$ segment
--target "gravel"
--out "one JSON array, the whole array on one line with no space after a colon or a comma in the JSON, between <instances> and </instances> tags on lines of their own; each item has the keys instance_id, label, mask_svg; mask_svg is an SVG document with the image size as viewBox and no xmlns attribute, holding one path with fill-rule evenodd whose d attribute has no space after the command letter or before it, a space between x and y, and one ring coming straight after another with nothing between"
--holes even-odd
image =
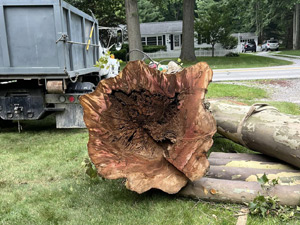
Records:
<instances>
[{"instance_id":1,"label":"gravel","mask_svg":"<svg viewBox=\"0 0 300 225\"><path fill-rule=\"evenodd\" d=\"M275 101L279 101L288 102L294 103L300 105L300 79L285 79L283 80L280 79L276 80L264 80L248 81L244 81L238 82L240 81L232 82L221 82L224 83L228 83L233 84L242 85L261 88L267 90L268 93L270 97L271 98L267 100Z\"/></svg>"}]
</instances>

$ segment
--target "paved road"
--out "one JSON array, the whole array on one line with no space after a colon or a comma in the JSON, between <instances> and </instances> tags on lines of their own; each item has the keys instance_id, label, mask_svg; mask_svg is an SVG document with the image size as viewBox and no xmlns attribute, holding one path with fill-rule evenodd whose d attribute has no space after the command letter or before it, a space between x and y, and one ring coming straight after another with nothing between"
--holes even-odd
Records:
<instances>
[{"instance_id":1,"label":"paved road","mask_svg":"<svg viewBox=\"0 0 300 225\"><path fill-rule=\"evenodd\" d=\"M213 70L214 74L213 81L222 81L245 80L268 79L281 79L300 78L300 58L291 58L275 56L272 54L265 52L261 52L255 55L257 55L274 58L278 59L282 59L294 62L294 64L286 66L279 66L260 68L254 68L232 69L217 69Z\"/></svg>"}]
</instances>

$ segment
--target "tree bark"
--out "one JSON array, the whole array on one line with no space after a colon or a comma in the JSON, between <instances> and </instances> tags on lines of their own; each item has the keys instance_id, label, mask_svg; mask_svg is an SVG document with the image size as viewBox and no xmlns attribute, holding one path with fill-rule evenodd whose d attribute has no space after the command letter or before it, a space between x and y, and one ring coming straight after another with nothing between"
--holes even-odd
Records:
<instances>
[{"instance_id":1,"label":"tree bark","mask_svg":"<svg viewBox=\"0 0 300 225\"><path fill-rule=\"evenodd\" d=\"M297 3L295 6L294 16L293 21L293 49L296 50L300 49L300 3Z\"/></svg>"},{"instance_id":2,"label":"tree bark","mask_svg":"<svg viewBox=\"0 0 300 225\"><path fill-rule=\"evenodd\" d=\"M137 0L125 0L126 18L128 36L129 50L129 52L136 49L141 51L143 50L142 46L140 28L138 12L138 9ZM139 60L143 58L143 55L139 52L133 52L129 54L130 60L130 61Z\"/></svg>"},{"instance_id":3,"label":"tree bark","mask_svg":"<svg viewBox=\"0 0 300 225\"><path fill-rule=\"evenodd\" d=\"M219 179L232 180L253 181L257 181L257 177L262 177L265 173L269 180L278 179L280 184L291 185L300 185L300 170L297 170L296 168L283 163L278 162L274 162L274 159L260 154L248 154L226 153L220 153L214 152L209 156L210 168L206 176L206 177Z\"/></svg>"},{"instance_id":4,"label":"tree bark","mask_svg":"<svg viewBox=\"0 0 300 225\"><path fill-rule=\"evenodd\" d=\"M190 180L197 180L205 174L209 164L206 155L212 144L212 137L216 131L216 123L210 112L205 109L203 101L207 87L212 78L212 71L206 63L199 63L175 74L165 74L149 67L141 61L129 62L117 77L103 80L99 84L94 92L81 97L80 101L84 109L84 120L89 131L89 140L88 147L89 155L101 176L110 179L127 178L126 187L131 190L141 193L153 188L160 189L168 193L177 193Z\"/></svg>"},{"instance_id":5,"label":"tree bark","mask_svg":"<svg viewBox=\"0 0 300 225\"><path fill-rule=\"evenodd\" d=\"M183 38L182 43L182 47L180 57L182 60L191 61L196 61L196 59L194 47L194 16L195 0L183 0L183 31L182 36Z\"/></svg>"},{"instance_id":6,"label":"tree bark","mask_svg":"<svg viewBox=\"0 0 300 225\"><path fill-rule=\"evenodd\" d=\"M188 184L179 194L184 196L220 202L242 203L254 201L252 200L259 195L270 196L278 196L281 205L298 205L300 201L300 171L288 165L279 163L274 159L261 154L248 154L226 153L213 152L209 157L210 168L205 177L202 178L194 182L189 182ZM265 173L269 180L278 179L278 183L274 186L267 186L267 188L262 188L260 183L257 181L257 177L262 177Z\"/></svg>"},{"instance_id":7,"label":"tree bark","mask_svg":"<svg viewBox=\"0 0 300 225\"><path fill-rule=\"evenodd\" d=\"M178 193L182 196L211 201L221 202L240 203L250 202L254 200L258 195L270 196L274 197L275 195L279 200L279 204L283 205L294 206L299 205L300 199L300 185L276 185L273 187L271 187L267 190L262 189L261 185L257 182L238 181L232 180L217 179L204 177L194 182L191 182L181 191Z\"/></svg>"},{"instance_id":8,"label":"tree bark","mask_svg":"<svg viewBox=\"0 0 300 225\"><path fill-rule=\"evenodd\" d=\"M234 104L230 104L219 101L211 101L210 104L212 113L217 122L218 133L252 150L257 151L284 161L299 168L300 168L300 116L295 116L281 113L274 109L266 107L252 107ZM250 111L251 109L255 109L251 115ZM249 117L246 117L247 113Z\"/></svg>"}]
</instances>

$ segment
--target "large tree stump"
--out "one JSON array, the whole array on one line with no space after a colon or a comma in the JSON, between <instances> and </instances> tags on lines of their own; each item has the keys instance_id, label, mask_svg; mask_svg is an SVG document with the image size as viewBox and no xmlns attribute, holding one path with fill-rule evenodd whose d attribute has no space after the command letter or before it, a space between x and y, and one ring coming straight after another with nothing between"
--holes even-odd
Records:
<instances>
[{"instance_id":1,"label":"large tree stump","mask_svg":"<svg viewBox=\"0 0 300 225\"><path fill-rule=\"evenodd\" d=\"M217 122L218 133L250 149L279 159L300 168L300 116L285 114L278 112L275 108L262 104L250 106L241 105L218 101L210 101L211 110Z\"/></svg>"},{"instance_id":2,"label":"large tree stump","mask_svg":"<svg viewBox=\"0 0 300 225\"><path fill-rule=\"evenodd\" d=\"M206 154L212 144L212 137L216 131L216 124L214 118L204 107L203 103L208 84L212 79L212 71L206 63L199 63L175 74L164 74L157 70L149 68L143 61L135 61L129 63L117 77L101 81L93 93L82 96L80 101L84 109L84 120L89 131L89 138L88 147L89 155L100 175L108 179L127 178L126 187L131 190L141 193L153 188L160 189L168 193L176 193L187 183L188 179L193 180L198 179L204 175L209 164L207 160Z\"/></svg>"}]
</instances>

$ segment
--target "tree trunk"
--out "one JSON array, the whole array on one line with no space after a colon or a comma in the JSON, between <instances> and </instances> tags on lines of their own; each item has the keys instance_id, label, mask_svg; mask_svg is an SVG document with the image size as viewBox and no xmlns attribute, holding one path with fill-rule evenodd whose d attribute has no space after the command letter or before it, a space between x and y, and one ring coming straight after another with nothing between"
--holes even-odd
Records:
<instances>
[{"instance_id":1,"label":"tree trunk","mask_svg":"<svg viewBox=\"0 0 300 225\"><path fill-rule=\"evenodd\" d=\"M300 200L300 171L288 165L279 163L274 159L261 154L248 154L226 153L214 152L209 156L210 168L205 177L194 182L190 182L179 194L189 197L199 198L205 200L210 200L220 202L243 203L253 201L255 197L261 194L265 196L278 196L281 205L298 205ZM269 188L262 188L260 183L257 181L257 177L262 177L265 173L270 182L271 181L278 178L278 184L266 186Z\"/></svg>"},{"instance_id":2,"label":"tree trunk","mask_svg":"<svg viewBox=\"0 0 300 225\"><path fill-rule=\"evenodd\" d=\"M196 61L196 59L194 47L194 16L195 0L183 0L183 31L182 36L183 40L182 41L182 45L180 57L182 60L189 61Z\"/></svg>"},{"instance_id":3,"label":"tree trunk","mask_svg":"<svg viewBox=\"0 0 300 225\"><path fill-rule=\"evenodd\" d=\"M213 42L212 47L212 57L214 57L214 48L215 44Z\"/></svg>"},{"instance_id":4,"label":"tree trunk","mask_svg":"<svg viewBox=\"0 0 300 225\"><path fill-rule=\"evenodd\" d=\"M222 153L214 152L209 156L210 168L205 177L220 179L231 180L253 181L257 181L257 177L262 177L265 173L270 181L277 178L280 184L291 185L300 185L300 171L293 167L276 161L276 159L265 156L261 154L248 154L226 153Z\"/></svg>"},{"instance_id":5,"label":"tree trunk","mask_svg":"<svg viewBox=\"0 0 300 225\"><path fill-rule=\"evenodd\" d=\"M300 49L300 3L297 3L295 6L294 16L293 21L293 49L296 50Z\"/></svg>"},{"instance_id":6,"label":"tree trunk","mask_svg":"<svg viewBox=\"0 0 300 225\"><path fill-rule=\"evenodd\" d=\"M136 49L141 51L143 50L142 46L140 28L138 12L137 0L125 0L126 18L128 36L129 48L129 52ZM129 54L130 58L130 61L143 59L143 55L139 52L133 52Z\"/></svg>"},{"instance_id":7,"label":"tree trunk","mask_svg":"<svg viewBox=\"0 0 300 225\"><path fill-rule=\"evenodd\" d=\"M216 123L210 112L205 109L203 101L207 87L212 79L212 71L206 63L199 63L175 74L165 74L149 67L141 61L129 62L119 75L114 78L102 80L93 93L82 96L80 101L84 109L84 120L89 131L89 140L88 147L89 155L100 175L108 179L127 178L126 185L128 189L141 193L153 188L160 189L168 193L177 193L190 180L197 180L205 174L209 164L206 155L212 144L212 137L216 131Z\"/></svg>"},{"instance_id":8,"label":"tree trunk","mask_svg":"<svg viewBox=\"0 0 300 225\"><path fill-rule=\"evenodd\" d=\"M279 201L279 204L284 205L295 206L299 204L300 200L300 185L276 185L266 190L262 188L258 182L254 182L240 181L231 180L217 179L204 177L194 182L190 182L184 189L178 193L182 196L211 201L222 202L238 203L242 204L253 201L256 196L260 195L278 197Z\"/></svg>"},{"instance_id":9,"label":"tree trunk","mask_svg":"<svg viewBox=\"0 0 300 225\"><path fill-rule=\"evenodd\" d=\"M217 122L218 133L252 150L277 158L297 167L300 168L300 116L296 116L280 113L276 109L265 106L247 106L234 104L230 104L218 101L211 101L210 104L212 113Z\"/></svg>"}]
</instances>

